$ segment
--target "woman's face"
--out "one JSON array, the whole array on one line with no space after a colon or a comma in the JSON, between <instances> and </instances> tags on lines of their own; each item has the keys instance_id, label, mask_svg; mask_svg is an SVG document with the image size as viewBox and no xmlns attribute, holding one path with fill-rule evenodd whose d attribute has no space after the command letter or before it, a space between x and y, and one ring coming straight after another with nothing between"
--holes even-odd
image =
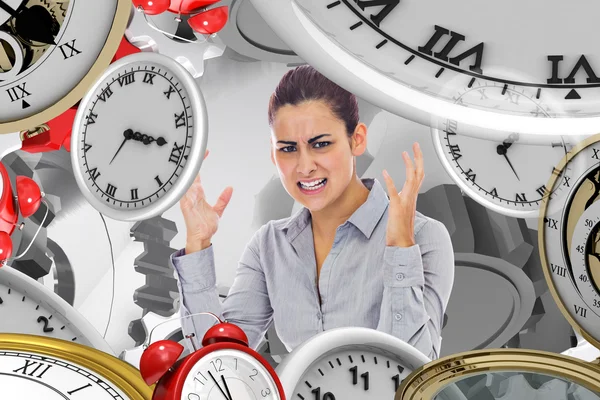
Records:
<instances>
[{"instance_id":1,"label":"woman's face","mask_svg":"<svg viewBox=\"0 0 600 400\"><path fill-rule=\"evenodd\" d=\"M363 153L366 148L366 127L362 124L358 124L350 144L344 122L336 117L326 103L321 101L311 101L295 105L285 105L276 112L272 126L272 159L277 168L286 191L296 200L311 211L319 211L331 204L344 192L353 177L354 169L354 157Z\"/></svg>"}]
</instances>

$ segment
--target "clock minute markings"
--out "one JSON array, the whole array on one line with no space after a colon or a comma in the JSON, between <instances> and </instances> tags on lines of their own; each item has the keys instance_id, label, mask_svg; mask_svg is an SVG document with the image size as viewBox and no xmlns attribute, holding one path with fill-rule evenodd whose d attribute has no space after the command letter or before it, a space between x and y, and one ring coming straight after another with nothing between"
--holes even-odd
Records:
<instances>
[{"instance_id":1,"label":"clock minute markings","mask_svg":"<svg viewBox=\"0 0 600 400\"><path fill-rule=\"evenodd\" d=\"M354 0L358 7L360 7L364 12L365 8L371 7L384 6L377 14L371 14L370 17L371 21L378 27L380 27L380 25L399 4L401 0Z\"/></svg>"},{"instance_id":2,"label":"clock minute markings","mask_svg":"<svg viewBox=\"0 0 600 400\"><path fill-rule=\"evenodd\" d=\"M559 78L559 63L564 60L564 55L548 55L548 59L551 63L551 77L547 81L548 84L575 84L575 76L582 67L587 76L586 82L592 84L596 84L600 83L600 78L595 73L585 55L581 55L572 70L566 78ZM564 98L568 100L579 100L581 97L574 88Z\"/></svg>"},{"instance_id":3,"label":"clock minute markings","mask_svg":"<svg viewBox=\"0 0 600 400\"><path fill-rule=\"evenodd\" d=\"M76 392L92 386L91 383L89 383L85 385L70 391L67 391L68 394L71 395Z\"/></svg>"}]
</instances>

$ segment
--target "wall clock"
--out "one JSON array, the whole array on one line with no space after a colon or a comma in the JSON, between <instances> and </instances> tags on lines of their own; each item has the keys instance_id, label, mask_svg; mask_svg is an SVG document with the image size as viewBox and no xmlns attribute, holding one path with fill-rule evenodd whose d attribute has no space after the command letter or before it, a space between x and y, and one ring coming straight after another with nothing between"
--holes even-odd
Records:
<instances>
[{"instance_id":1,"label":"wall clock","mask_svg":"<svg viewBox=\"0 0 600 400\"><path fill-rule=\"evenodd\" d=\"M71 154L74 173L78 185L85 197L93 207L110 218L126 221L143 220L159 215L176 203L192 183L200 168L206 147L208 124L206 107L201 92L193 78L187 70L174 60L161 54L143 52L127 56L113 63L94 84L82 100L78 109L71 138Z\"/></svg>"},{"instance_id":2,"label":"wall clock","mask_svg":"<svg viewBox=\"0 0 600 400\"><path fill-rule=\"evenodd\" d=\"M138 371L124 362L112 356L89 347L67 341L31 335L15 334L0 334L0 382L4 395L11 399L22 398L41 398L51 400L76 399L119 400L150 400L152 391L141 378Z\"/></svg>"},{"instance_id":3,"label":"wall clock","mask_svg":"<svg viewBox=\"0 0 600 400\"><path fill-rule=\"evenodd\" d=\"M328 400L357 398L364 399L378 399L391 398L398 388L402 380L414 370L430 361L425 355L396 337L372 329L357 327L332 329L321 333L308 340L285 357L276 370L285 391L286 397L290 399L311 399Z\"/></svg>"},{"instance_id":4,"label":"wall clock","mask_svg":"<svg viewBox=\"0 0 600 400\"><path fill-rule=\"evenodd\" d=\"M570 357L549 352L520 349L498 349L491 351L478 350L445 357L419 368L403 381L394 398L396 400L474 400L478 399L501 400L561 400L565 399L592 400L600 399L600 369L596 363L589 363Z\"/></svg>"},{"instance_id":5,"label":"wall clock","mask_svg":"<svg viewBox=\"0 0 600 400\"><path fill-rule=\"evenodd\" d=\"M69 304L52 291L40 283L8 266L0 268L0 310L2 314L1 332L7 332L29 334L64 340L75 343L80 343L113 355L112 349L95 328L78 312Z\"/></svg>"},{"instance_id":6,"label":"wall clock","mask_svg":"<svg viewBox=\"0 0 600 400\"><path fill-rule=\"evenodd\" d=\"M595 134L600 116L600 98L596 93L600 80L600 58L590 49L594 44L584 38L595 23L593 15L598 5L590 0L583 5L588 12L565 30L556 30L556 26L565 26L565 21L560 12L539 19L538 9L559 7L558 3L540 2L526 7L519 0L511 0L494 11L494 19L490 21L488 5L474 0L465 0L458 3L435 0L409 2L396 0L369 1L361 0L252 0L256 9L277 35L299 56L334 81L362 98L391 112L423 124L429 124L431 114L472 126L534 134ZM541 100L554 110L553 118L536 118L525 112L514 112L509 106L490 108L478 100L472 104L454 103L457 89L477 84L497 84L499 93L508 98L507 87L511 85L528 97Z\"/></svg>"},{"instance_id":7,"label":"wall clock","mask_svg":"<svg viewBox=\"0 0 600 400\"><path fill-rule=\"evenodd\" d=\"M5 45L0 52L0 133L5 133L26 130L47 122L62 113L78 101L93 82L109 64L115 53L123 36L132 4L127 0L109 0L98 2L75 0L61 1L55 0L43 1L39 0L19 1L0 1L0 38Z\"/></svg>"}]
</instances>

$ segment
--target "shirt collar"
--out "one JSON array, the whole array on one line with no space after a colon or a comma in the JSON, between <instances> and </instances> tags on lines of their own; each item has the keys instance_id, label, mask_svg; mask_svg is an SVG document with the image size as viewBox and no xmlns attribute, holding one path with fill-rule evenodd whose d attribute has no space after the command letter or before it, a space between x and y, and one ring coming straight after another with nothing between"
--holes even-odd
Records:
<instances>
[{"instance_id":1,"label":"shirt collar","mask_svg":"<svg viewBox=\"0 0 600 400\"><path fill-rule=\"evenodd\" d=\"M369 238L383 215L389 203L389 199L382 186L377 179L370 178L366 178L361 180L370 192L366 200L350 217L347 221L352 224L364 234L366 238ZM288 240L292 241L309 224L311 215L309 210L304 207L290 217L290 219L279 228L284 231Z\"/></svg>"}]
</instances>

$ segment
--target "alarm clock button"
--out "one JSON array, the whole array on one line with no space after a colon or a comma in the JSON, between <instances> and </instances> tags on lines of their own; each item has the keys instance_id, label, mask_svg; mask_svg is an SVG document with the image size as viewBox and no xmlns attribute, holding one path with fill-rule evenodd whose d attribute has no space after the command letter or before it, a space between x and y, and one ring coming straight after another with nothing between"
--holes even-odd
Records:
<instances>
[{"instance_id":1,"label":"alarm clock button","mask_svg":"<svg viewBox=\"0 0 600 400\"><path fill-rule=\"evenodd\" d=\"M144 13L151 15L155 15L160 14L164 12L169 8L170 0L133 0L133 4L136 8L141 7Z\"/></svg>"},{"instance_id":2,"label":"alarm clock button","mask_svg":"<svg viewBox=\"0 0 600 400\"><path fill-rule=\"evenodd\" d=\"M241 328L231 323L223 322L211 327L204 336L202 343L203 347L218 342L233 342L248 346L248 338Z\"/></svg>"},{"instance_id":3,"label":"alarm clock button","mask_svg":"<svg viewBox=\"0 0 600 400\"><path fill-rule=\"evenodd\" d=\"M25 219L36 213L40 206L42 195L38 184L33 180L25 176L16 176L16 187L19 209L20 213Z\"/></svg>"},{"instance_id":4,"label":"alarm clock button","mask_svg":"<svg viewBox=\"0 0 600 400\"><path fill-rule=\"evenodd\" d=\"M145 350L140 359L140 372L145 382L149 385L156 383L175 363L184 350L184 347L180 344L176 342L168 340L162 340L153 343Z\"/></svg>"},{"instance_id":5,"label":"alarm clock button","mask_svg":"<svg viewBox=\"0 0 600 400\"><path fill-rule=\"evenodd\" d=\"M228 10L227 6L222 6L195 15L188 19L188 23L193 30L202 34L209 35L219 32L225 25L228 19Z\"/></svg>"},{"instance_id":6,"label":"alarm clock button","mask_svg":"<svg viewBox=\"0 0 600 400\"><path fill-rule=\"evenodd\" d=\"M8 259L12 254L12 241L10 237L7 232L1 231L0 232L0 267L4 265L4 261Z\"/></svg>"}]
</instances>

